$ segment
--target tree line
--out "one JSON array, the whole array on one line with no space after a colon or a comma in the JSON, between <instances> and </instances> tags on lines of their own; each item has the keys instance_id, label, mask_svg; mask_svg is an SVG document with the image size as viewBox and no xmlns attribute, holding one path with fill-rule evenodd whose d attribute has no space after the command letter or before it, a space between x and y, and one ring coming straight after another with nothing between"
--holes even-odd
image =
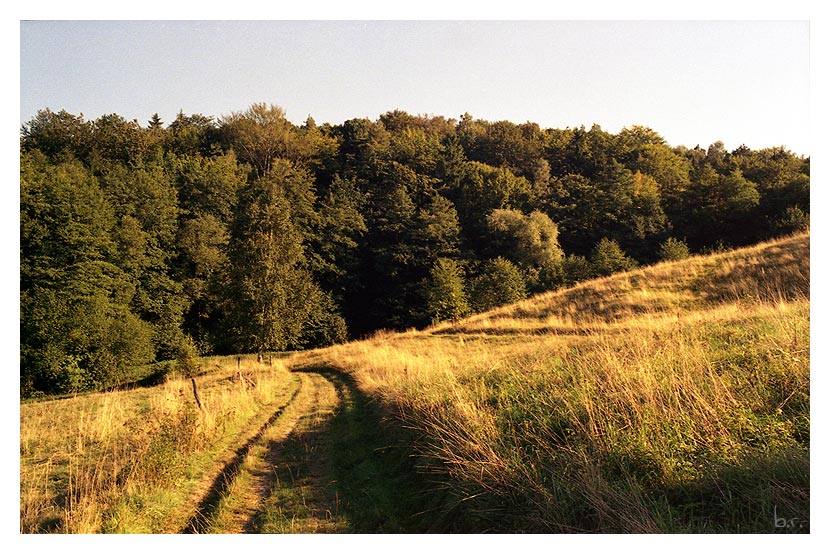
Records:
<instances>
[{"instance_id":1,"label":"tree line","mask_svg":"<svg viewBox=\"0 0 830 554\"><path fill-rule=\"evenodd\" d=\"M655 130L635 125L614 135L599 128L545 129L534 123L489 122L464 114L458 120L391 111L374 120L352 119L338 125L292 124L278 106L258 104L219 118L181 113L166 126L156 114L144 126L113 113L88 122L82 115L42 110L21 128L20 189L21 394L58 393L114 386L136 365L197 354L274 351L328 345L384 328L404 329L457 318L592 277L694 253L748 244L809 226L809 159L780 147L752 150L743 146L729 153L719 141L706 148L671 147Z\"/></svg>"}]
</instances>

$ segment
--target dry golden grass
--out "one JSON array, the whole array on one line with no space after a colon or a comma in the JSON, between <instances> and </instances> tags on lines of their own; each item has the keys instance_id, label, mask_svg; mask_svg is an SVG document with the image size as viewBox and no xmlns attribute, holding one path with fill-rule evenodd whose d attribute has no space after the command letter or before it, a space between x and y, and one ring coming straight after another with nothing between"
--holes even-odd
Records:
<instances>
[{"instance_id":1,"label":"dry golden grass","mask_svg":"<svg viewBox=\"0 0 830 554\"><path fill-rule=\"evenodd\" d=\"M74 533L94 533L104 531L154 532L178 530L201 492L195 489L201 477L216 471L240 438L262 415L266 407L286 402L297 385L280 361L271 366L258 364L247 356L240 367L245 380L238 379L236 356L204 362L210 371L196 379L203 410L197 409L190 379L174 378L156 388L93 394L62 400L21 404L21 523L21 532L56 531Z\"/></svg>"},{"instance_id":2,"label":"dry golden grass","mask_svg":"<svg viewBox=\"0 0 830 554\"><path fill-rule=\"evenodd\" d=\"M800 235L742 250L649 267L541 295L457 322L400 334L380 333L368 340L295 356L289 364L325 363L350 373L365 392L380 397L403 424L420 432L420 452L464 506L477 513L483 528L561 531L770 530L772 505L789 507L803 520L808 513L809 383L809 235Z\"/></svg>"},{"instance_id":3,"label":"dry golden grass","mask_svg":"<svg viewBox=\"0 0 830 554\"><path fill-rule=\"evenodd\" d=\"M381 332L367 340L291 355L276 367L259 366L248 358L243 369L257 388L236 380L236 357L202 361L209 371L198 379L204 413L196 409L188 380L172 380L159 387L21 405L21 532L179 531L204 491L197 484L208 482L238 444L293 393L296 383L288 369L328 366L349 374L365 395L379 400L393 420L411 430L421 467L445 493L435 512L461 517L466 530L659 532L664 531L772 532L772 514L809 521L809 237L808 233L740 250L647 267L547 293L461 321L404 333Z\"/></svg>"}]
</instances>

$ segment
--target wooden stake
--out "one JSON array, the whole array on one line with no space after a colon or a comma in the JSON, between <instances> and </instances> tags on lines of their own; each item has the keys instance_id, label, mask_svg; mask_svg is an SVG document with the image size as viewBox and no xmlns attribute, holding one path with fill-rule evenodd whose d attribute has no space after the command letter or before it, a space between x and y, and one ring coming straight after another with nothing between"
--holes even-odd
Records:
<instances>
[{"instance_id":1,"label":"wooden stake","mask_svg":"<svg viewBox=\"0 0 830 554\"><path fill-rule=\"evenodd\" d=\"M195 378L191 377L191 380L193 391L194 396L197 406L200 410L200 411L204 411L198 393Z\"/></svg>"}]
</instances>

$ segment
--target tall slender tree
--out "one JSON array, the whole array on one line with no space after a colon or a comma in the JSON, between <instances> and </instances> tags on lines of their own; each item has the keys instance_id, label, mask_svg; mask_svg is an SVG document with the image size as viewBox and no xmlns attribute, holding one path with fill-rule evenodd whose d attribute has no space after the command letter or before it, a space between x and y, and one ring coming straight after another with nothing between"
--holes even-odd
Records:
<instances>
[{"instance_id":1,"label":"tall slender tree","mask_svg":"<svg viewBox=\"0 0 830 554\"><path fill-rule=\"evenodd\" d=\"M231 234L230 245L231 278L234 286L230 319L233 323L233 347L243 351L283 350L300 334L302 323L302 301L306 294L310 279L304 268L302 237L292 220L291 207L286 196L286 181L297 177L297 173L288 161L277 160L267 174L255 180L243 190Z\"/></svg>"}]
</instances>

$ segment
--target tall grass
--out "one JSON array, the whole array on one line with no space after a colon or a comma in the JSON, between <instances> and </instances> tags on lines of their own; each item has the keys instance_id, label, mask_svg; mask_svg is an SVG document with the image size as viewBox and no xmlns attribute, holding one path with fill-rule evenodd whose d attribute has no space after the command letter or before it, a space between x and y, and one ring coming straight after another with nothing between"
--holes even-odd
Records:
<instances>
[{"instance_id":1,"label":"tall grass","mask_svg":"<svg viewBox=\"0 0 830 554\"><path fill-rule=\"evenodd\" d=\"M209 371L196 379L202 410L197 408L190 380L181 377L170 379L160 387L88 395L63 400L21 404L21 532L57 532L70 533L179 531L177 527L189 514L188 510L201 492L195 488L200 478L221 467L221 461L246 431L272 412L268 408L287 402L297 383L282 364L260 365L247 357L237 369L237 357L203 361Z\"/></svg>"},{"instance_id":2,"label":"tall grass","mask_svg":"<svg viewBox=\"0 0 830 554\"><path fill-rule=\"evenodd\" d=\"M171 532L180 531L224 464L296 390L297 382L289 368L339 368L396 423L407 428L420 471L434 484L427 513L438 522L431 530L574 532L742 532L809 531L809 404L810 362L809 241L808 233L740 250L652 266L547 293L457 322L405 333L380 332L368 340L292 355L269 367L245 358L238 376L236 357L203 360L197 383L203 410L197 409L189 380L174 377L158 387L21 404L21 532ZM779 528L776 519L801 522L798 526Z\"/></svg>"},{"instance_id":3,"label":"tall grass","mask_svg":"<svg viewBox=\"0 0 830 554\"><path fill-rule=\"evenodd\" d=\"M315 354L351 373L365 390L381 397L397 419L420 434L418 449L427 468L456 501L445 509L464 513L471 529L616 532L700 531L775 532L773 514L809 521L809 236L805 235L720 255L664 264L592 282L422 332L387 334Z\"/></svg>"}]
</instances>

